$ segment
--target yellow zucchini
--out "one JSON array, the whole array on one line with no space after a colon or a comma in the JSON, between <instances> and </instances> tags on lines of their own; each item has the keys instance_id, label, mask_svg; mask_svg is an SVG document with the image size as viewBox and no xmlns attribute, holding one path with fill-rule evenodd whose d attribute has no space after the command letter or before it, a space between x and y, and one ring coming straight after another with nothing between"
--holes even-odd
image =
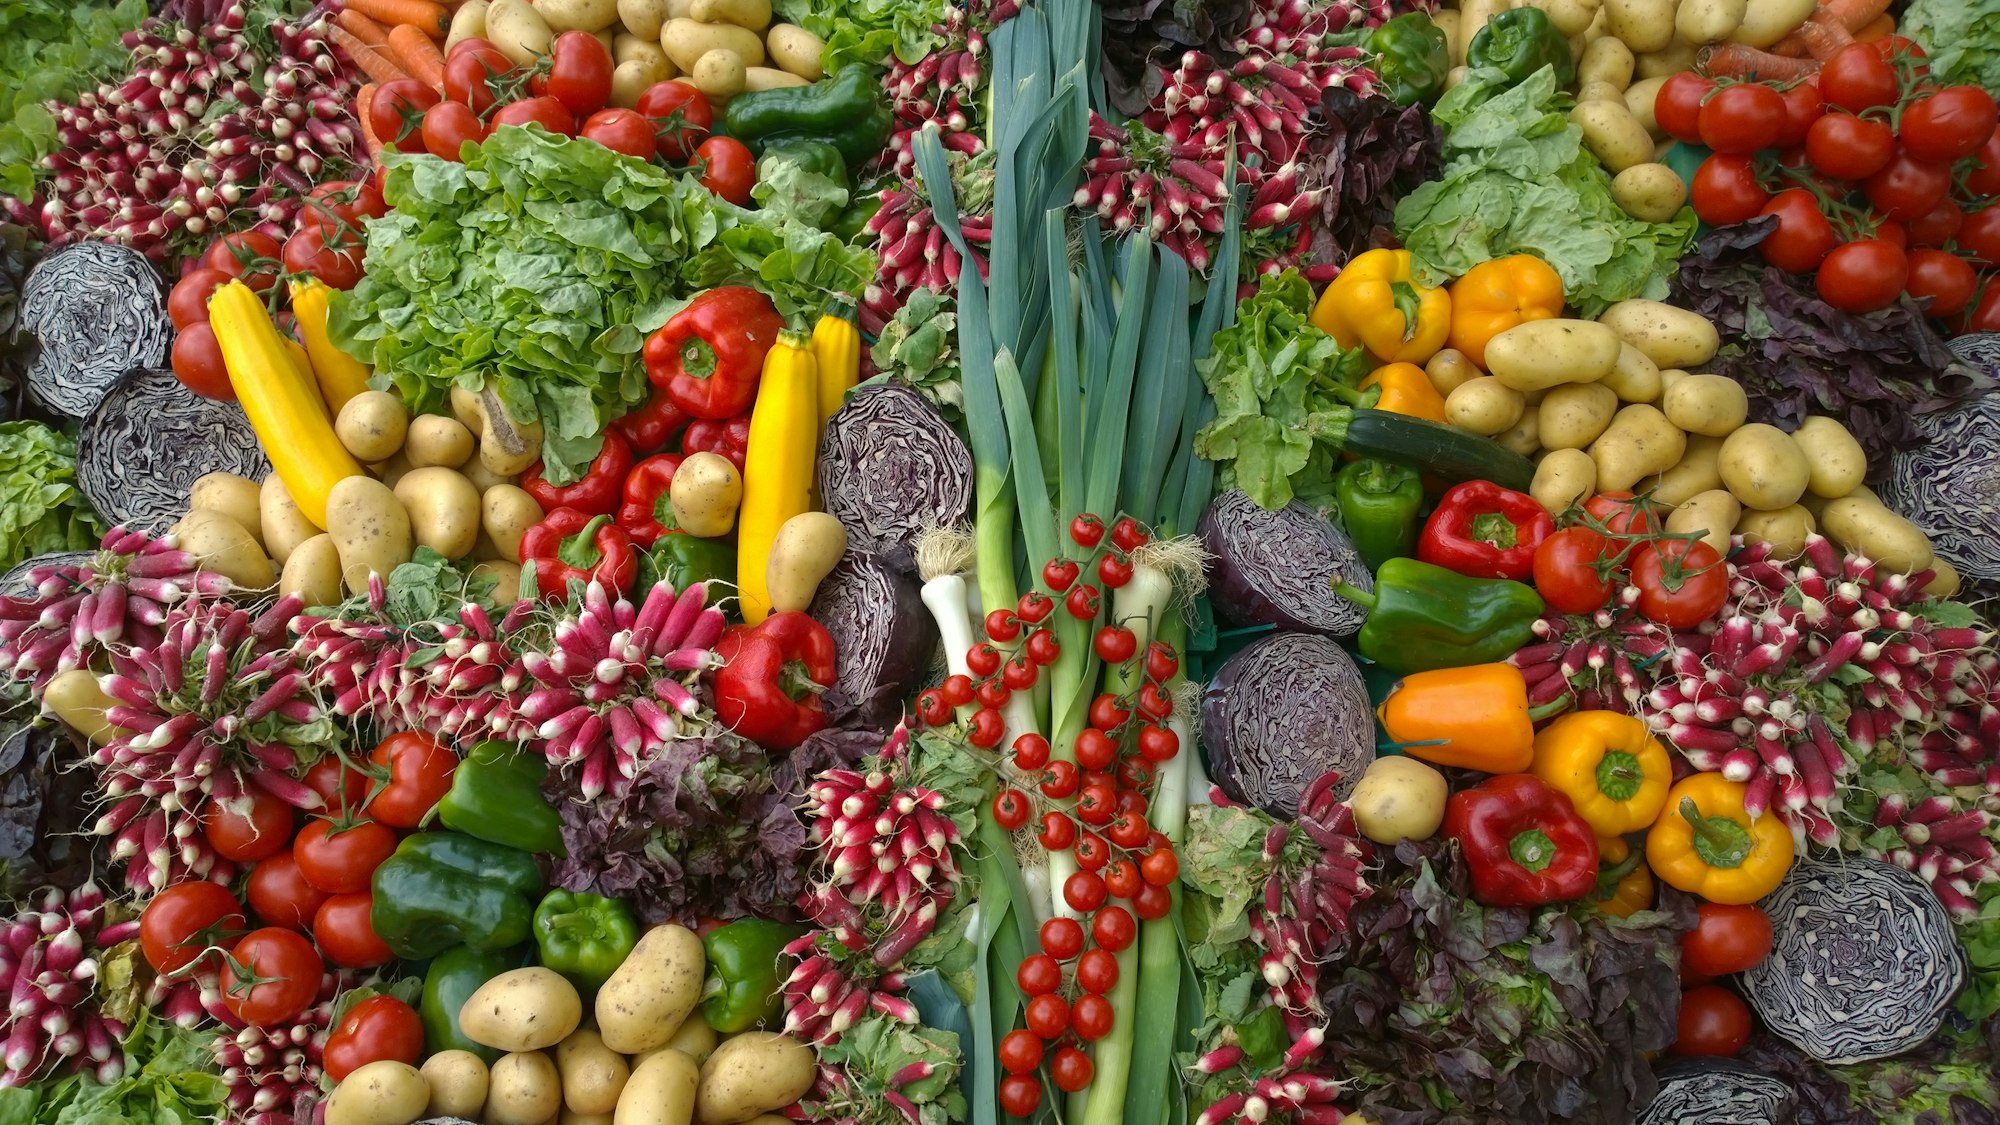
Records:
<instances>
[{"instance_id":1,"label":"yellow zucchini","mask_svg":"<svg viewBox=\"0 0 2000 1125\"><path fill-rule=\"evenodd\" d=\"M328 495L339 480L364 471L339 442L316 391L303 384L281 337L259 298L241 281L231 281L218 289L209 302L210 318L234 390L280 479L302 513L318 528L326 529Z\"/></svg>"},{"instance_id":2,"label":"yellow zucchini","mask_svg":"<svg viewBox=\"0 0 2000 1125\"><path fill-rule=\"evenodd\" d=\"M809 339L789 330L782 334L766 356L752 414L743 477L743 496L738 521L738 597L745 622L760 623L772 610L766 575L770 551L780 527L793 516L809 510L815 454L820 425L817 363Z\"/></svg>"},{"instance_id":3,"label":"yellow zucchini","mask_svg":"<svg viewBox=\"0 0 2000 1125\"><path fill-rule=\"evenodd\" d=\"M351 357L332 343L327 335L326 324L330 287L316 278L308 276L291 280L290 287L292 306L319 391L330 414L336 416L347 400L368 389L370 368Z\"/></svg>"},{"instance_id":4,"label":"yellow zucchini","mask_svg":"<svg viewBox=\"0 0 2000 1125\"><path fill-rule=\"evenodd\" d=\"M856 308L852 299L842 294L830 303L815 327L812 337L812 348L818 368L819 421L822 426L842 404L846 393L858 382L860 341L856 321Z\"/></svg>"}]
</instances>

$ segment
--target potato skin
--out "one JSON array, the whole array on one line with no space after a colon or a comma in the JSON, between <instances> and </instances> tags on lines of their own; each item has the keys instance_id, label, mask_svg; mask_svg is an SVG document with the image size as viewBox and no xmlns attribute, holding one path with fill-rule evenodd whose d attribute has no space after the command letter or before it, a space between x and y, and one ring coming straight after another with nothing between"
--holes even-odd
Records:
<instances>
[{"instance_id":1,"label":"potato skin","mask_svg":"<svg viewBox=\"0 0 2000 1125\"><path fill-rule=\"evenodd\" d=\"M326 1105L325 1125L409 1125L423 1115L429 1099L429 1086L418 1069L400 1061L380 1060L355 1068L334 1090Z\"/></svg>"},{"instance_id":2,"label":"potato skin","mask_svg":"<svg viewBox=\"0 0 2000 1125\"><path fill-rule=\"evenodd\" d=\"M481 525L504 559L517 564L521 561L520 543L527 529L542 519L545 514L533 496L517 486L509 484L490 487L481 498Z\"/></svg>"},{"instance_id":3,"label":"potato skin","mask_svg":"<svg viewBox=\"0 0 2000 1125\"><path fill-rule=\"evenodd\" d=\"M1789 436L1769 425L1754 423L1739 428L1726 438L1717 461L1724 485L1747 507L1763 511L1775 511L1795 505L1805 491L1809 475L1809 466L1805 455Z\"/></svg>"},{"instance_id":4,"label":"potato skin","mask_svg":"<svg viewBox=\"0 0 2000 1125\"><path fill-rule=\"evenodd\" d=\"M229 515L213 509L193 508L172 527L171 533L180 547L197 558L200 569L221 575L237 586L249 590L269 589L274 582L271 561L248 531Z\"/></svg>"},{"instance_id":5,"label":"potato skin","mask_svg":"<svg viewBox=\"0 0 2000 1125\"><path fill-rule=\"evenodd\" d=\"M1598 491L1620 491L1629 489L1644 477L1664 471L1677 463L1685 452L1686 436L1657 409L1646 404L1630 404L1618 411L1611 424L1590 447L1590 454L1596 464Z\"/></svg>"},{"instance_id":6,"label":"potato skin","mask_svg":"<svg viewBox=\"0 0 2000 1125\"><path fill-rule=\"evenodd\" d=\"M473 455L474 445L471 431L454 417L427 414L418 416L410 422L403 451L412 468L438 466L455 469L465 463Z\"/></svg>"},{"instance_id":7,"label":"potato skin","mask_svg":"<svg viewBox=\"0 0 2000 1125\"><path fill-rule=\"evenodd\" d=\"M1651 490L1656 501L1666 505L1677 506L1699 494L1722 486L1718 463L1722 439L1700 435L1689 435L1681 460L1654 479Z\"/></svg>"},{"instance_id":8,"label":"potato skin","mask_svg":"<svg viewBox=\"0 0 2000 1125\"><path fill-rule=\"evenodd\" d=\"M1610 424L1619 406L1618 397L1611 389L1597 383L1561 385L1551 389L1538 407L1541 445L1549 449L1580 449L1588 447Z\"/></svg>"},{"instance_id":9,"label":"potato skin","mask_svg":"<svg viewBox=\"0 0 2000 1125\"><path fill-rule=\"evenodd\" d=\"M816 1072L813 1050L799 1041L777 1033L752 1031L736 1035L722 1042L701 1068L697 1105L702 1125L739 1125L768 1110L775 1110L790 1104L810 1089Z\"/></svg>"},{"instance_id":10,"label":"potato skin","mask_svg":"<svg viewBox=\"0 0 2000 1125\"><path fill-rule=\"evenodd\" d=\"M1563 449L1549 451L1538 464L1529 493L1553 516L1559 514L1596 492L1597 465L1589 453L1577 449Z\"/></svg>"},{"instance_id":11,"label":"potato skin","mask_svg":"<svg viewBox=\"0 0 2000 1125\"><path fill-rule=\"evenodd\" d=\"M1449 423L1470 432L1489 436L1505 432L1518 422L1526 408L1522 394L1491 376L1480 376L1461 384L1446 397L1446 418Z\"/></svg>"},{"instance_id":12,"label":"potato skin","mask_svg":"<svg viewBox=\"0 0 2000 1125\"><path fill-rule=\"evenodd\" d=\"M541 14L525 0L491 0L485 15L485 37L518 66L532 65L536 58L548 52L553 36L553 30Z\"/></svg>"},{"instance_id":13,"label":"potato skin","mask_svg":"<svg viewBox=\"0 0 2000 1125\"><path fill-rule=\"evenodd\" d=\"M472 551L481 528L481 503L479 494L465 477L455 470L439 466L428 466L408 472L394 487L393 492L408 512L417 543L452 559L462 558Z\"/></svg>"},{"instance_id":14,"label":"potato skin","mask_svg":"<svg viewBox=\"0 0 2000 1125\"><path fill-rule=\"evenodd\" d=\"M1434 354L1424 366L1427 377L1440 396L1447 396L1459 386L1475 378L1481 377L1482 373L1462 351L1447 347Z\"/></svg>"},{"instance_id":15,"label":"potato skin","mask_svg":"<svg viewBox=\"0 0 2000 1125\"><path fill-rule=\"evenodd\" d=\"M477 1119L485 1105L489 1079L488 1066L478 1055L462 1050L449 1050L432 1055L424 1061L421 1071L429 1086L430 1098L425 1112L427 1116L453 1116Z\"/></svg>"},{"instance_id":16,"label":"potato skin","mask_svg":"<svg viewBox=\"0 0 2000 1125\"><path fill-rule=\"evenodd\" d=\"M1760 511L1746 508L1738 520L1735 532L1746 544L1769 543L1773 557L1788 561L1803 553L1806 538L1815 532L1817 523L1812 513L1802 506L1795 505L1774 511Z\"/></svg>"},{"instance_id":17,"label":"potato skin","mask_svg":"<svg viewBox=\"0 0 2000 1125\"><path fill-rule=\"evenodd\" d=\"M1500 332L1486 345L1485 358L1488 371L1504 385L1523 393L1566 383L1596 382L1613 372L1620 351L1617 333L1603 325L1588 321L1557 318L1529 321Z\"/></svg>"},{"instance_id":18,"label":"potato skin","mask_svg":"<svg viewBox=\"0 0 2000 1125\"><path fill-rule=\"evenodd\" d=\"M1866 453L1852 434L1838 420L1821 416L1812 416L1805 419L1791 437L1806 457L1809 468L1808 488L1814 495L1829 499L1837 499L1848 495L1861 485L1867 470Z\"/></svg>"},{"instance_id":19,"label":"potato skin","mask_svg":"<svg viewBox=\"0 0 2000 1125\"><path fill-rule=\"evenodd\" d=\"M467 999L460 1013L461 1030L469 1038L483 1045L510 1052L534 1052L558 1044L575 1031L582 1019L582 1002L573 984L552 970L537 966L510 970L486 982Z\"/></svg>"},{"instance_id":20,"label":"potato skin","mask_svg":"<svg viewBox=\"0 0 2000 1125\"><path fill-rule=\"evenodd\" d=\"M335 421L336 434L344 447L361 462L373 463L386 460L403 448L410 422L409 414L399 396L384 391L368 390L355 395L343 405Z\"/></svg>"},{"instance_id":21,"label":"potato skin","mask_svg":"<svg viewBox=\"0 0 2000 1125\"><path fill-rule=\"evenodd\" d=\"M1648 160L1618 170L1611 187L1612 198L1628 215L1646 222L1663 223L1671 220L1687 202L1688 187L1670 167Z\"/></svg>"},{"instance_id":22,"label":"potato skin","mask_svg":"<svg viewBox=\"0 0 2000 1125\"><path fill-rule=\"evenodd\" d=\"M771 546L767 563L767 584L774 612L803 611L810 605L820 583L841 559L847 548L847 531L838 519L824 512L805 512L790 518L779 527Z\"/></svg>"},{"instance_id":23,"label":"potato skin","mask_svg":"<svg viewBox=\"0 0 2000 1125\"><path fill-rule=\"evenodd\" d=\"M1912 522L1869 497L1851 495L1828 502L1819 519L1828 536L1850 551L1868 556L1883 568L1902 574L1914 574L1931 566L1936 556L1927 535Z\"/></svg>"},{"instance_id":24,"label":"potato skin","mask_svg":"<svg viewBox=\"0 0 2000 1125\"><path fill-rule=\"evenodd\" d=\"M261 490L257 483L236 474L224 472L211 472L197 479L190 490L190 508L215 511L227 516L246 530L257 544L260 551L265 551L261 514Z\"/></svg>"},{"instance_id":25,"label":"potato skin","mask_svg":"<svg viewBox=\"0 0 2000 1125\"><path fill-rule=\"evenodd\" d=\"M1662 395L1661 406L1669 420L1691 434L1725 438L1744 424L1748 410L1747 394L1737 381L1727 376L1710 374L1692 374L1680 380Z\"/></svg>"},{"instance_id":26,"label":"potato skin","mask_svg":"<svg viewBox=\"0 0 2000 1125\"><path fill-rule=\"evenodd\" d=\"M1704 364L1713 357L1719 346L1719 334L1714 325L1700 315L1656 301L1633 299L1616 303L1599 316L1597 322L1613 329L1621 338L1635 346L1661 369L1673 368L1690 369Z\"/></svg>"},{"instance_id":27,"label":"potato skin","mask_svg":"<svg viewBox=\"0 0 2000 1125\"><path fill-rule=\"evenodd\" d=\"M394 568L411 559L414 547L409 515L387 485L366 476L355 476L340 480L328 494L328 530L340 554L344 586L351 590L366 590L371 572L387 578Z\"/></svg>"},{"instance_id":28,"label":"potato skin","mask_svg":"<svg viewBox=\"0 0 2000 1125\"><path fill-rule=\"evenodd\" d=\"M1722 556L1727 554L1734 529L1742 513L1741 505L1727 490L1717 488L1701 492L1678 505L1669 515L1666 522L1666 531L1677 533L1705 532L1703 539Z\"/></svg>"},{"instance_id":29,"label":"potato skin","mask_svg":"<svg viewBox=\"0 0 2000 1125\"><path fill-rule=\"evenodd\" d=\"M1405 839L1426 840L1437 834L1450 789L1442 773L1412 756L1379 756L1369 766L1349 799L1357 829L1376 843L1392 845Z\"/></svg>"},{"instance_id":30,"label":"potato skin","mask_svg":"<svg viewBox=\"0 0 2000 1125\"><path fill-rule=\"evenodd\" d=\"M1582 129L1585 147L1614 174L1651 162L1653 151L1652 137L1619 97L1615 100L1590 101L1577 105L1570 114L1570 120Z\"/></svg>"},{"instance_id":31,"label":"potato skin","mask_svg":"<svg viewBox=\"0 0 2000 1125\"><path fill-rule=\"evenodd\" d=\"M826 44L810 31L792 24L780 23L771 26L766 33L766 43L771 61L776 67L811 82L816 82L825 76L821 62Z\"/></svg>"},{"instance_id":32,"label":"potato skin","mask_svg":"<svg viewBox=\"0 0 2000 1125\"><path fill-rule=\"evenodd\" d=\"M562 1105L562 1092L557 1068L546 1054L537 1050L503 1055L491 1067L484 1119L487 1125L540 1125L556 1116Z\"/></svg>"},{"instance_id":33,"label":"potato skin","mask_svg":"<svg viewBox=\"0 0 2000 1125\"><path fill-rule=\"evenodd\" d=\"M712 538L726 535L734 525L742 497L742 479L732 462L720 455L708 452L698 452L687 457L674 475L670 487L669 496L674 518L685 533L699 537Z\"/></svg>"},{"instance_id":34,"label":"potato skin","mask_svg":"<svg viewBox=\"0 0 2000 1125\"><path fill-rule=\"evenodd\" d=\"M624 1056L605 1047L597 1031L580 1027L556 1046L555 1059L561 1075L564 1104L569 1110L581 1114L604 1114L613 1112L629 1076L630 1068Z\"/></svg>"},{"instance_id":35,"label":"potato skin","mask_svg":"<svg viewBox=\"0 0 2000 1125\"><path fill-rule=\"evenodd\" d=\"M662 45L672 62L683 72L691 72L699 59L710 50L722 49L734 51L745 66L762 66L765 60L763 39L754 31L728 24L705 24L689 18L676 18L668 21L661 33Z\"/></svg>"},{"instance_id":36,"label":"potato skin","mask_svg":"<svg viewBox=\"0 0 2000 1125\"><path fill-rule=\"evenodd\" d=\"M705 973L705 958L700 939L691 931L675 924L650 928L600 990L595 1001L596 1020L605 1046L628 1055L669 1042L700 999Z\"/></svg>"},{"instance_id":37,"label":"potato skin","mask_svg":"<svg viewBox=\"0 0 2000 1125\"><path fill-rule=\"evenodd\" d=\"M1635 54L1660 51L1668 47L1673 39L1675 7L1673 0L1605 0L1603 7L1607 15L1606 32L1626 44Z\"/></svg>"},{"instance_id":38,"label":"potato skin","mask_svg":"<svg viewBox=\"0 0 2000 1125\"><path fill-rule=\"evenodd\" d=\"M1611 373L1599 382L1614 391L1623 403L1653 403L1659 400L1662 390L1660 369L1642 352L1622 339L1619 357Z\"/></svg>"},{"instance_id":39,"label":"potato skin","mask_svg":"<svg viewBox=\"0 0 2000 1125\"><path fill-rule=\"evenodd\" d=\"M338 550L330 534L321 534L300 545L284 563L278 585L280 597L297 593L307 607L336 605L341 601L342 571Z\"/></svg>"},{"instance_id":40,"label":"potato skin","mask_svg":"<svg viewBox=\"0 0 2000 1125\"><path fill-rule=\"evenodd\" d=\"M694 1118L701 1075L700 1066L679 1051L663 1050L650 1055L636 1065L621 1092L612 1125L688 1125Z\"/></svg>"},{"instance_id":41,"label":"potato skin","mask_svg":"<svg viewBox=\"0 0 2000 1125\"><path fill-rule=\"evenodd\" d=\"M282 565L299 545L323 532L313 524L291 498L280 477L274 472L261 484L259 505L262 540L272 560Z\"/></svg>"}]
</instances>

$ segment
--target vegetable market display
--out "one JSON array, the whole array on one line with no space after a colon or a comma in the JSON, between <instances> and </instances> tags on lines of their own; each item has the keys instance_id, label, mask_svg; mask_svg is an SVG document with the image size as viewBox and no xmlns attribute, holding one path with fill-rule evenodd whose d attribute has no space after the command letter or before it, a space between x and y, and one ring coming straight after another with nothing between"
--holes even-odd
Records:
<instances>
[{"instance_id":1,"label":"vegetable market display","mask_svg":"<svg viewBox=\"0 0 2000 1125\"><path fill-rule=\"evenodd\" d=\"M0 144L0 381L0 881L1 1119L29 1123L840 1125L1982 1121L2000 1116L2000 493L2000 119L1993 3L1865 0L1282 0L1101 6L1082 0L174 0L15 5Z\"/></svg>"}]
</instances>

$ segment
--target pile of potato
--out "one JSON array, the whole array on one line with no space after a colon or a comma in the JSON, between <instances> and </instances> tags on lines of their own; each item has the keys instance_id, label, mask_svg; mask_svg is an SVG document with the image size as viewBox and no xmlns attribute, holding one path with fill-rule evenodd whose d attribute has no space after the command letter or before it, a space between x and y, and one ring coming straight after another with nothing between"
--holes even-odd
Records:
<instances>
[{"instance_id":1,"label":"pile of potato","mask_svg":"<svg viewBox=\"0 0 2000 1125\"><path fill-rule=\"evenodd\" d=\"M486 38L517 64L526 65L548 52L554 36L571 29L589 32L601 39L614 58L611 105L633 108L640 94L655 83L683 78L719 104L742 92L810 84L822 78L823 41L804 29L787 23L773 24L770 0L532 0L468 0L455 11L446 47L466 38Z\"/></svg>"},{"instance_id":2,"label":"pile of potato","mask_svg":"<svg viewBox=\"0 0 2000 1125\"><path fill-rule=\"evenodd\" d=\"M1747 419L1748 401L1743 387L1730 377L1698 372L1719 349L1718 331L1703 316L1659 302L1633 299L1611 306L1595 322L1560 318L1531 321L1497 334L1485 347L1486 375L1451 348L1434 355L1425 369L1446 401L1447 421L1538 461L1531 493L1555 515L1597 492L1633 491L1670 508L1668 531L1704 534L1719 551L1727 551L1731 534L1769 543L1786 558L1797 555L1808 535L1819 529L1842 546L1905 574L1939 566L1934 593L1956 588L1957 576L1935 560L1928 540L1914 524L1889 510L1862 484L1867 462L1860 444L1833 418L1810 417L1792 434Z\"/></svg>"},{"instance_id":3,"label":"pile of potato","mask_svg":"<svg viewBox=\"0 0 2000 1125\"><path fill-rule=\"evenodd\" d=\"M517 969L493 978L468 998L460 1013L460 1028L470 1039L506 1053L489 1068L477 1054L450 1050L430 1056L420 1069L396 1061L380 1061L357 1068L336 1087L326 1106L325 1125L407 1125L429 1115L481 1120L487 1125L627 1125L777 1125L787 1119L774 1113L807 1093L817 1073L812 1047L782 1034L752 1030L720 1039L698 1013L706 969L701 940L687 928L663 924L647 932L595 998L593 1027L585 1026L581 997L564 977L542 966Z\"/></svg>"}]
</instances>

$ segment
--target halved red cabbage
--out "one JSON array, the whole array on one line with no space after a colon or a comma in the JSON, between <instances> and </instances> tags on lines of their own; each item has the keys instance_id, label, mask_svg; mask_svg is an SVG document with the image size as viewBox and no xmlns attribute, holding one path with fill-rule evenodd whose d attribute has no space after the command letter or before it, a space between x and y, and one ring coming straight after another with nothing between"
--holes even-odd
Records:
<instances>
[{"instance_id":1,"label":"halved red cabbage","mask_svg":"<svg viewBox=\"0 0 2000 1125\"><path fill-rule=\"evenodd\" d=\"M1756 1122L1771 1125L1790 1125L1798 1119L1798 1100L1792 1087L1780 1077L1764 1074L1751 1067L1725 1059L1691 1059L1672 1062L1658 1070L1658 1093L1638 1118L1636 1125L1683 1125L1690 1122Z\"/></svg>"},{"instance_id":2,"label":"halved red cabbage","mask_svg":"<svg viewBox=\"0 0 2000 1125\"><path fill-rule=\"evenodd\" d=\"M899 719L904 701L928 669L939 643L935 622L922 602L916 581L886 566L880 557L853 546L820 584L808 614L827 628L835 643L837 682L822 698L833 723L887 729Z\"/></svg>"},{"instance_id":3,"label":"halved red cabbage","mask_svg":"<svg viewBox=\"0 0 2000 1125\"><path fill-rule=\"evenodd\" d=\"M963 520L972 496L973 470L971 455L953 427L917 392L895 384L883 383L856 388L824 427L818 457L818 488L824 510L837 517L849 531L850 545L877 553L885 564L904 574L914 570L914 539L927 527L948 525Z\"/></svg>"},{"instance_id":4,"label":"halved red cabbage","mask_svg":"<svg viewBox=\"0 0 2000 1125\"><path fill-rule=\"evenodd\" d=\"M1373 590L1373 578L1342 528L1297 499L1278 510L1264 510L1240 490L1230 490L1215 497L1200 523L1199 533L1206 549L1215 557L1208 593L1213 606L1226 623L1238 626L1263 624L1336 636L1352 636L1366 620L1366 609L1333 593L1336 577L1365 590Z\"/></svg>"},{"instance_id":5,"label":"halved red cabbage","mask_svg":"<svg viewBox=\"0 0 2000 1125\"><path fill-rule=\"evenodd\" d=\"M239 404L203 398L192 393L169 370L144 367L129 372L95 405L79 429L77 486L107 521L160 532L184 514L193 482L209 472L226 471L260 482L271 470L258 438Z\"/></svg>"},{"instance_id":6,"label":"halved red cabbage","mask_svg":"<svg viewBox=\"0 0 2000 1125\"><path fill-rule=\"evenodd\" d=\"M165 360L173 338L161 277L142 253L110 243L82 242L51 253L31 271L21 294L20 323L40 344L24 380L32 396L48 409L76 418L86 417L126 371L159 364Z\"/></svg>"},{"instance_id":7,"label":"halved red cabbage","mask_svg":"<svg viewBox=\"0 0 2000 1125\"><path fill-rule=\"evenodd\" d=\"M1337 794L1343 799L1351 792L1375 753L1374 725L1365 680L1352 658L1334 641L1313 633L1273 632L1228 658L1204 691L1201 706L1201 745L1208 774L1230 798L1254 805L1277 816L1292 818L1305 786L1330 769L1341 773Z\"/></svg>"}]
</instances>

